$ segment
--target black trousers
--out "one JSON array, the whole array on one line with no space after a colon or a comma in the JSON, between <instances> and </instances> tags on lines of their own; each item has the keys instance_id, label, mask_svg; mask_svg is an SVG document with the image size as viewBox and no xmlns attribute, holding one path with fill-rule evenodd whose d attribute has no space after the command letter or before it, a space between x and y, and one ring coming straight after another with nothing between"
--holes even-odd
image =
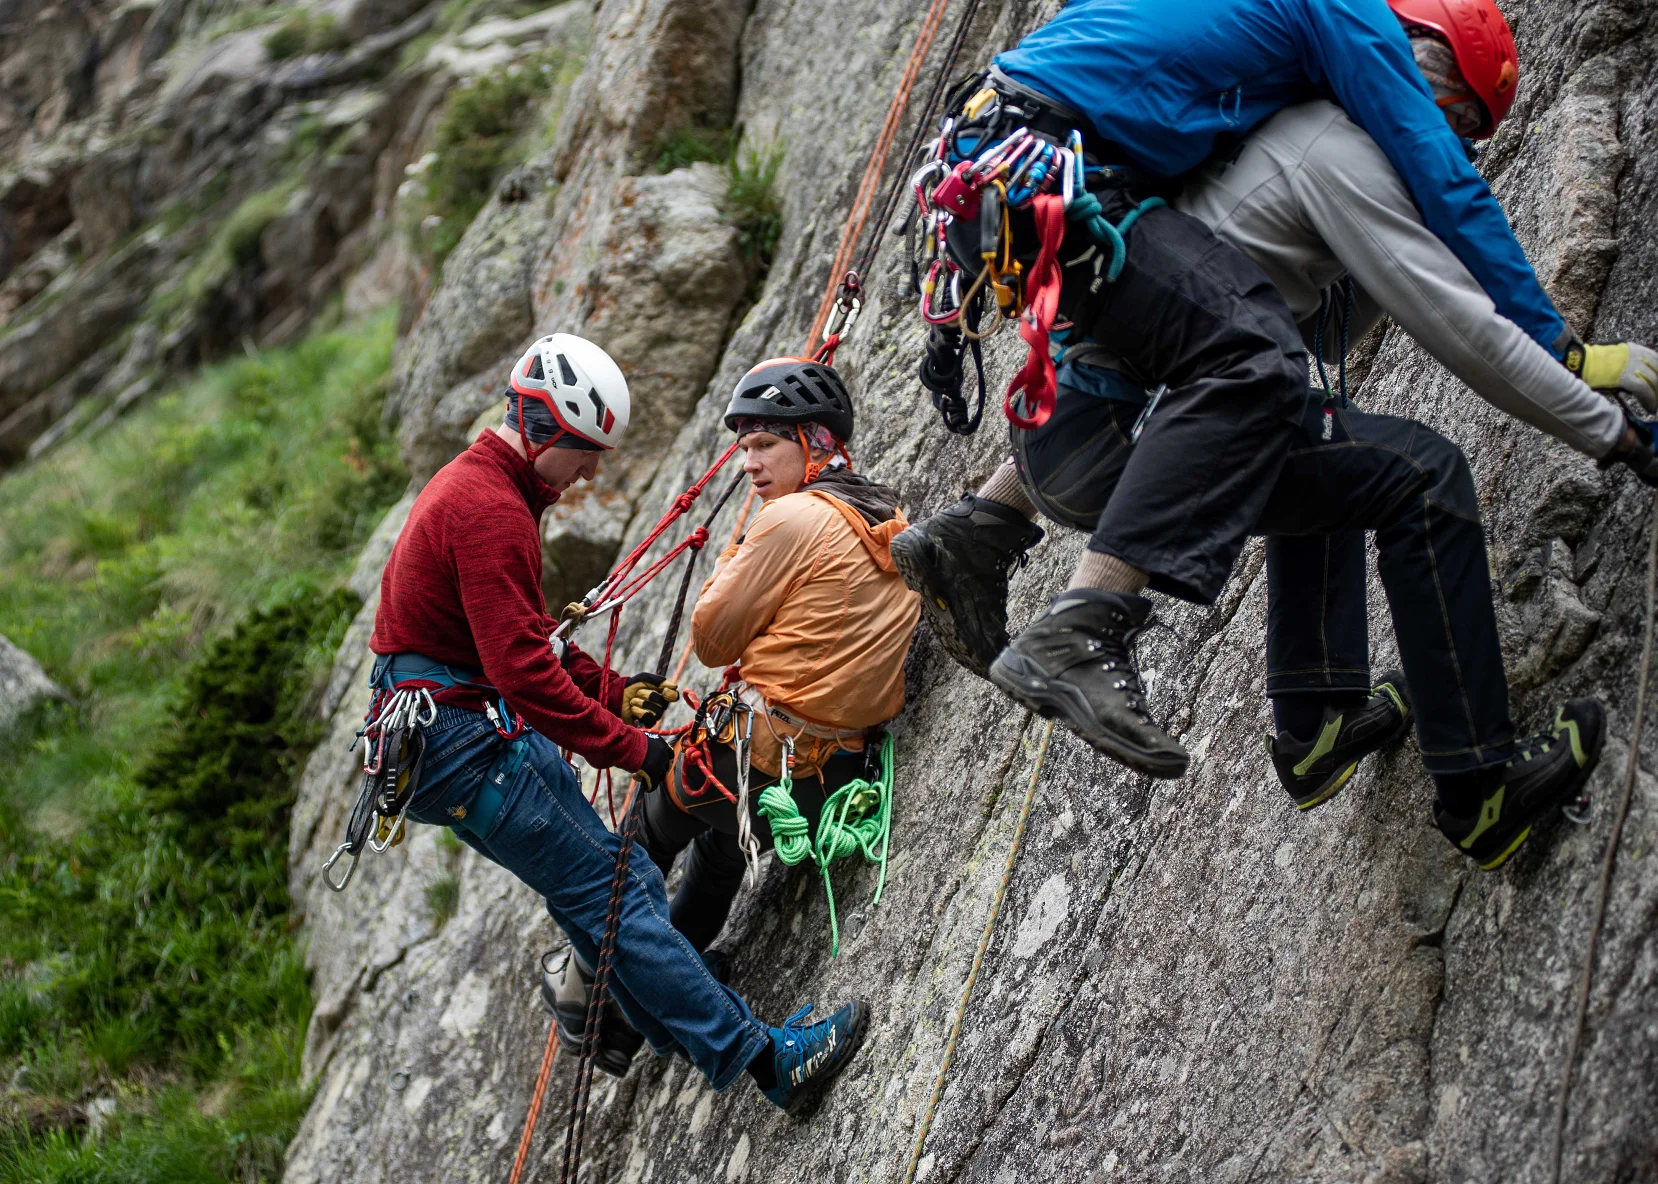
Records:
<instances>
[{"instance_id":1,"label":"black trousers","mask_svg":"<svg viewBox=\"0 0 1658 1184\"><path fill-rule=\"evenodd\" d=\"M1459 773L1503 763L1512 753L1514 740L1477 499L1468 464L1457 446L1416 421L1343 409L1304 389L1300 420L1289 433L1286 456L1247 530L1269 537L1268 693L1363 689L1369 685L1362 531L1375 530L1381 579L1388 597L1425 765L1430 773ZM1120 479L1135 458L1127 437L1140 408L1062 388L1055 416L1037 432L1012 432L1015 458L1028 493L1047 517L1085 531L1120 494Z\"/></svg>"},{"instance_id":2,"label":"black trousers","mask_svg":"<svg viewBox=\"0 0 1658 1184\"><path fill-rule=\"evenodd\" d=\"M1219 594L1283 464L1307 389L1307 364L1301 335L1281 294L1258 266L1196 219L1165 207L1142 215L1127 237L1126 264L1117 282L1104 283L1094 274L1090 238L1072 225L1060 255L1066 278L1062 310L1119 360L1128 375L1148 387L1168 386L1132 453L1126 458L1109 498L1092 517L1091 547L1149 572L1152 588L1189 600L1210 604ZM1099 193L1106 215L1116 222L1133 206L1133 195L1118 189Z\"/></svg>"},{"instance_id":3,"label":"black trousers","mask_svg":"<svg viewBox=\"0 0 1658 1184\"><path fill-rule=\"evenodd\" d=\"M718 794L708 803L683 812L663 790L654 790L644 797L639 840L666 878L677 856L688 849L682 878L669 904L671 922L699 952L706 950L723 928L744 875L745 863L737 838L736 806ZM861 753L838 753L823 764L823 777L795 778L791 792L814 837L825 796L863 775L866 757ZM774 846L768 821L757 813L759 791L779 780L751 768L750 806L752 830L764 851ZM732 748L711 743L714 770L721 783L736 789L738 761Z\"/></svg>"}]
</instances>

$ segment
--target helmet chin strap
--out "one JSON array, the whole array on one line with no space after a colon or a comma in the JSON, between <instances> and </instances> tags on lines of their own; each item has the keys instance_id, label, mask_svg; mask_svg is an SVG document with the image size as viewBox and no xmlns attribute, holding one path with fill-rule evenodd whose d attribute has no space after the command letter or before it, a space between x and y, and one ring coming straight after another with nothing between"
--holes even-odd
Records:
<instances>
[{"instance_id":1,"label":"helmet chin strap","mask_svg":"<svg viewBox=\"0 0 1658 1184\"><path fill-rule=\"evenodd\" d=\"M809 484L817 480L832 461L833 456L838 455L844 460L848 472L853 471L851 458L846 449L844 443L837 442L835 451L821 463L812 459L812 451L803 428L797 425L796 431L805 459L805 472L803 484Z\"/></svg>"},{"instance_id":2,"label":"helmet chin strap","mask_svg":"<svg viewBox=\"0 0 1658 1184\"><path fill-rule=\"evenodd\" d=\"M527 394L521 391L514 391L518 396L518 432L528 460L532 465L540 455L556 445L561 438L568 436L583 440L587 439L561 426L545 441L539 444L532 443L524 420L524 401L529 398L535 398L550 410L550 405L537 394Z\"/></svg>"}]
</instances>

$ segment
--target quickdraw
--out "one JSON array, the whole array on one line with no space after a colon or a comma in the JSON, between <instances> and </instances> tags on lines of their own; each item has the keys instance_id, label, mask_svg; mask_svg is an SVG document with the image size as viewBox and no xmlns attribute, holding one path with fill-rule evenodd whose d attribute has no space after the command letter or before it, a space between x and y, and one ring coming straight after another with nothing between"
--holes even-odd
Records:
<instances>
[{"instance_id":1,"label":"quickdraw","mask_svg":"<svg viewBox=\"0 0 1658 1184\"><path fill-rule=\"evenodd\" d=\"M425 750L424 728L436 719L436 706L428 688L375 692L363 728L358 734L364 744L362 784L347 826L345 841L339 845L321 869L325 883L335 892L344 892L354 875L364 849L379 854L401 843L406 834L404 825L406 813L420 782ZM344 855L351 857L345 875L336 883L329 871Z\"/></svg>"}]
</instances>

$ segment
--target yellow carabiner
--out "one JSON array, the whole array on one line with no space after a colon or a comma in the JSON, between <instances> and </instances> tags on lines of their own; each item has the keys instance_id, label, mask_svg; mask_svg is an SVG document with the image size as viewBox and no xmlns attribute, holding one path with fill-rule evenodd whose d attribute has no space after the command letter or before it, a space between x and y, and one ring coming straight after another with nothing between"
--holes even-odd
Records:
<instances>
[{"instance_id":1,"label":"yellow carabiner","mask_svg":"<svg viewBox=\"0 0 1658 1184\"><path fill-rule=\"evenodd\" d=\"M984 88L972 96L965 105L963 109L964 116L969 120L977 117L980 112L992 101L997 97L997 92L992 88Z\"/></svg>"}]
</instances>

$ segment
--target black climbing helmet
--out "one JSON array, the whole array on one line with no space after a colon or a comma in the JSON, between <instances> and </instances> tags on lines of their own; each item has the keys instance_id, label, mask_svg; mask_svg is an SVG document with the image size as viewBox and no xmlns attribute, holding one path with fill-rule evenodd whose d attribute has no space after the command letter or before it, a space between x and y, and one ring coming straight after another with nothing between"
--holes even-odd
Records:
<instances>
[{"instance_id":1,"label":"black climbing helmet","mask_svg":"<svg viewBox=\"0 0 1658 1184\"><path fill-rule=\"evenodd\" d=\"M727 409L724 423L734 431L740 419L755 418L791 423L817 422L823 424L839 441L848 442L853 435L854 417L851 401L839 374L829 365L797 358L784 357L770 359L753 367L737 384Z\"/></svg>"}]
</instances>

